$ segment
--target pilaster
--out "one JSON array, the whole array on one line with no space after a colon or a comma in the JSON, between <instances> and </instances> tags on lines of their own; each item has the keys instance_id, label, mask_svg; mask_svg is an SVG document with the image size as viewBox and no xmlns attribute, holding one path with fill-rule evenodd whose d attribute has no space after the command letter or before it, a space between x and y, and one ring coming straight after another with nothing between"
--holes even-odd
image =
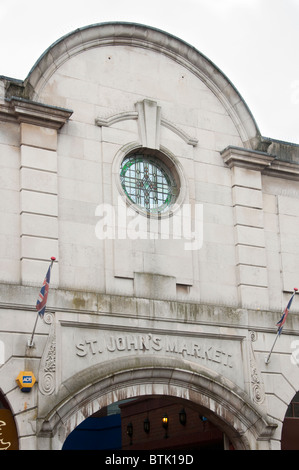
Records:
<instances>
[{"instance_id":1,"label":"pilaster","mask_svg":"<svg viewBox=\"0 0 299 470\"><path fill-rule=\"evenodd\" d=\"M45 275L51 256L58 258L58 202L57 179L57 132L71 115L71 111L13 97L6 105L11 120L19 122L20 126L20 243L21 283L27 285L41 283ZM54 269L51 284L58 285L59 281L58 269Z\"/></svg>"},{"instance_id":2,"label":"pilaster","mask_svg":"<svg viewBox=\"0 0 299 470\"><path fill-rule=\"evenodd\" d=\"M272 163L273 157L263 152L259 152L231 147L229 147L222 152L222 156L225 162L231 169L233 201L235 242L237 266L237 276L238 282L239 300L242 307L247 307L265 309L269 307L267 267L264 226L261 170Z\"/></svg>"},{"instance_id":3,"label":"pilaster","mask_svg":"<svg viewBox=\"0 0 299 470\"><path fill-rule=\"evenodd\" d=\"M21 278L23 284L41 282L46 271L45 262L49 263L51 256L58 258L58 205L57 182L57 130L29 124L21 123L21 147L20 186L21 250ZM56 283L58 284L58 270L54 270Z\"/></svg>"}]
</instances>

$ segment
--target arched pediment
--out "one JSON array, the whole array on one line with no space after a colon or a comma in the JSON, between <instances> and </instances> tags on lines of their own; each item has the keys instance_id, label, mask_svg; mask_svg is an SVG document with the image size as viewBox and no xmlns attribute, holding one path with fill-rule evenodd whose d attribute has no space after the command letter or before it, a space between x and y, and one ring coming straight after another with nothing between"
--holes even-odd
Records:
<instances>
[{"instance_id":1,"label":"arched pediment","mask_svg":"<svg viewBox=\"0 0 299 470\"><path fill-rule=\"evenodd\" d=\"M108 46L123 46L135 48L141 48L161 54L176 62L193 74L211 90L220 102L236 126L245 147L255 149L260 139L260 133L255 121L245 101L222 71L206 57L193 47L178 38L160 30L147 26L131 23L117 23L102 23L80 28L61 38L49 47L33 66L25 81L25 86L27 90L27 94L30 99L37 100L44 85L61 65L71 58L83 52L93 48Z\"/></svg>"}]
</instances>

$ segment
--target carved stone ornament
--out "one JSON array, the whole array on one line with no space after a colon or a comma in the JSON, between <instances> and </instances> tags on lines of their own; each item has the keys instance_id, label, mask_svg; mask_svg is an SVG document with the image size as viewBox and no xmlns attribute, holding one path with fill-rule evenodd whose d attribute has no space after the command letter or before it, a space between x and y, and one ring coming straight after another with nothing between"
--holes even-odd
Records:
<instances>
[{"instance_id":1,"label":"carved stone ornament","mask_svg":"<svg viewBox=\"0 0 299 470\"><path fill-rule=\"evenodd\" d=\"M250 353L250 375L251 393L253 401L257 404L261 404L264 402L265 396L264 386L258 366L256 360L252 344L254 342L257 340L257 333L253 331L249 331L251 341L250 342L249 355Z\"/></svg>"},{"instance_id":2,"label":"carved stone ornament","mask_svg":"<svg viewBox=\"0 0 299 470\"><path fill-rule=\"evenodd\" d=\"M142 146L155 149L160 149L160 136L161 126L164 126L177 135L189 145L196 146L199 140L191 136L186 132L174 123L162 116L162 108L154 101L146 99L135 103L135 111L126 111L112 115L106 118L98 117L95 121L98 126L103 127L108 127L118 122L126 120L137 120L139 133L140 142Z\"/></svg>"},{"instance_id":3,"label":"carved stone ornament","mask_svg":"<svg viewBox=\"0 0 299 470\"><path fill-rule=\"evenodd\" d=\"M44 395L50 395L55 392L56 380L56 337L55 330L54 313L48 313L44 318L45 323L51 324L51 329L41 361L39 373L39 388L40 392Z\"/></svg>"}]
</instances>

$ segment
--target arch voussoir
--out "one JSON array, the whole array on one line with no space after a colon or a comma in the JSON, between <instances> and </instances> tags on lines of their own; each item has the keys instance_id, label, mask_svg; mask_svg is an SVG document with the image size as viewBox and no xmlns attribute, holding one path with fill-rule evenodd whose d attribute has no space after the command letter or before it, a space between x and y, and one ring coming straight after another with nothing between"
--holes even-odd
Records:
<instances>
[{"instance_id":1,"label":"arch voussoir","mask_svg":"<svg viewBox=\"0 0 299 470\"><path fill-rule=\"evenodd\" d=\"M102 370L98 370L98 376L93 366L77 377L70 378L63 386L65 396L45 417L39 419L40 425L39 436L45 439L47 435L51 443L51 447L57 449L61 448L67 436L85 419L100 409L113 403L121 400L143 396L168 396L188 400L204 408L207 417L222 429L234 444L236 449L256 449L258 440L269 440L277 425L271 423L259 409L252 406L249 398L234 383L221 383L221 378L213 374L208 375L205 370L189 370L177 367L170 367L169 362L163 366L163 361L160 357L159 364L145 364L141 367L133 364L129 367L104 375Z\"/></svg>"}]
</instances>

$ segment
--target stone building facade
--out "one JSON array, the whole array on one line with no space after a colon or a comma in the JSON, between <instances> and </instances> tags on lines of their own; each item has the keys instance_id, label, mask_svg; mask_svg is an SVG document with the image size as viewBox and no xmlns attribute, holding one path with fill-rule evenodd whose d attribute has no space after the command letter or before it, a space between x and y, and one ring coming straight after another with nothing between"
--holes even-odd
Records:
<instances>
[{"instance_id":1,"label":"stone building facade","mask_svg":"<svg viewBox=\"0 0 299 470\"><path fill-rule=\"evenodd\" d=\"M161 395L182 398L202 406L210 420L222 430L236 449L279 449L286 409L299 388L299 374L296 352L299 345L299 319L296 299L268 364L264 362L276 336L276 324L298 281L299 243L299 146L262 136L246 103L226 76L207 58L182 40L156 29L131 23L106 23L79 29L52 44L34 65L24 81L0 76L0 385L0 391L15 420L20 449L61 449L68 434L84 419L103 407L126 398ZM46 313L37 323L33 346L28 345L36 317L35 303L51 257L55 256ZM23 393L15 381L20 371L32 371L37 381L29 393Z\"/></svg>"}]
</instances>

